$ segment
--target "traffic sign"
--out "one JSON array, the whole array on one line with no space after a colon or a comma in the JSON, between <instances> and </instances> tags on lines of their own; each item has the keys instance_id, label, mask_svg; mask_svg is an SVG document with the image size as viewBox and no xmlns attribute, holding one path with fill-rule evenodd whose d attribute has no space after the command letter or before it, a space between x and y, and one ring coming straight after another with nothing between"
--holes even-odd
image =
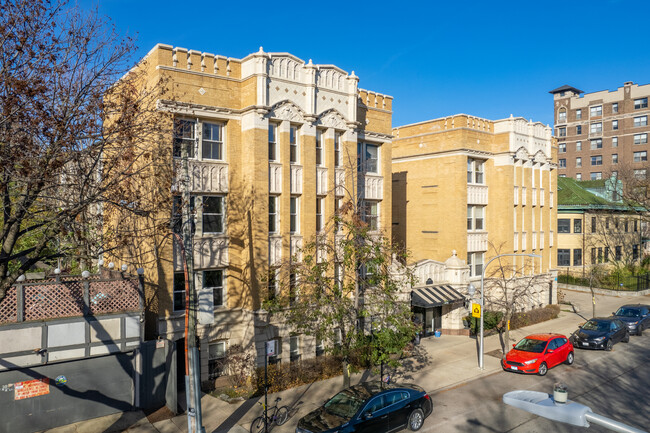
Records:
<instances>
[{"instance_id":1,"label":"traffic sign","mask_svg":"<svg viewBox=\"0 0 650 433\"><path fill-rule=\"evenodd\" d=\"M481 305L477 303L473 303L472 306L472 317L479 318L481 317Z\"/></svg>"}]
</instances>

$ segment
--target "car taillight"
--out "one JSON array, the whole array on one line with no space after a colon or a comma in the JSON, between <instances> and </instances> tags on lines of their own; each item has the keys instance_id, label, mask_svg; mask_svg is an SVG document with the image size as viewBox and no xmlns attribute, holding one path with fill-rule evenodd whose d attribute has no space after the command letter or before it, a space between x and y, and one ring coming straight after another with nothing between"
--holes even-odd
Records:
<instances>
[{"instance_id":1,"label":"car taillight","mask_svg":"<svg viewBox=\"0 0 650 433\"><path fill-rule=\"evenodd\" d=\"M425 399L430 400L430 396L427 394L425 394Z\"/></svg>"}]
</instances>

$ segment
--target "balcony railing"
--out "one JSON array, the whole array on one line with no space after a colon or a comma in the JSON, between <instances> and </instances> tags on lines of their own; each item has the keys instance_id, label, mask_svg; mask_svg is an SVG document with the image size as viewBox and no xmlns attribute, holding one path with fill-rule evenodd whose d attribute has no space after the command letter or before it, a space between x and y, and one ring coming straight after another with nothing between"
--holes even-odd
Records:
<instances>
[{"instance_id":1,"label":"balcony railing","mask_svg":"<svg viewBox=\"0 0 650 433\"><path fill-rule=\"evenodd\" d=\"M317 195L325 195L329 192L328 183L328 169L324 167L317 167L316 179Z\"/></svg>"},{"instance_id":2,"label":"balcony railing","mask_svg":"<svg viewBox=\"0 0 650 433\"><path fill-rule=\"evenodd\" d=\"M467 186L467 190L468 198L467 196L468 204L473 205L488 205L488 185L476 185L472 184Z\"/></svg>"},{"instance_id":3,"label":"balcony railing","mask_svg":"<svg viewBox=\"0 0 650 433\"><path fill-rule=\"evenodd\" d=\"M366 174L360 176L359 180L362 184L365 199L376 200L383 200L383 176Z\"/></svg>"},{"instance_id":4,"label":"balcony railing","mask_svg":"<svg viewBox=\"0 0 650 433\"><path fill-rule=\"evenodd\" d=\"M229 188L229 168L227 163L223 162L213 162L189 160L190 186L191 191L195 192L218 193L227 193ZM182 166L180 161L175 161L175 168L176 178L172 187L172 191L180 191L180 178L182 178Z\"/></svg>"},{"instance_id":5,"label":"balcony railing","mask_svg":"<svg viewBox=\"0 0 650 433\"><path fill-rule=\"evenodd\" d=\"M291 187L291 194L302 194L303 188L303 167L300 165L291 165L290 181Z\"/></svg>"}]
</instances>

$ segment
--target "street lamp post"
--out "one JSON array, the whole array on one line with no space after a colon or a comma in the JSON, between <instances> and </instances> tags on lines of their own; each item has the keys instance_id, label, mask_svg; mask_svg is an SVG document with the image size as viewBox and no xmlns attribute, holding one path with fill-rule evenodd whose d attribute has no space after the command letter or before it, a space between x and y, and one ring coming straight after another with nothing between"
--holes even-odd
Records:
<instances>
[{"instance_id":1,"label":"street lamp post","mask_svg":"<svg viewBox=\"0 0 650 433\"><path fill-rule=\"evenodd\" d=\"M524 257L539 258L543 257L541 255L529 253L530 254L520 253L509 253L505 254L500 254L490 259L483 267L481 275L481 297L480 332L480 342L479 363L479 367L482 371L484 368L484 279L485 271L490 263L497 258L509 256L514 257L520 256Z\"/></svg>"}]
</instances>

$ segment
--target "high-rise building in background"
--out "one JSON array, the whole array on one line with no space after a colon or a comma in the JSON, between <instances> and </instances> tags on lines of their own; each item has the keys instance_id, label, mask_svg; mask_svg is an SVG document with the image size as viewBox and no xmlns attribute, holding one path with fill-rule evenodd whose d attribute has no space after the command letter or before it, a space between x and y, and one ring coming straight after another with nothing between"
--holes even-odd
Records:
<instances>
[{"instance_id":1,"label":"high-rise building in background","mask_svg":"<svg viewBox=\"0 0 650 433\"><path fill-rule=\"evenodd\" d=\"M569 177L579 180L595 180L604 179L616 174L623 169L632 172L635 176L646 177L648 167L648 136L650 132L648 100L650 96L650 85L638 85L627 81L624 86L612 91L607 90L589 93L567 85L552 90L554 105L555 135L558 141L558 174L562 177Z\"/></svg>"}]
</instances>

